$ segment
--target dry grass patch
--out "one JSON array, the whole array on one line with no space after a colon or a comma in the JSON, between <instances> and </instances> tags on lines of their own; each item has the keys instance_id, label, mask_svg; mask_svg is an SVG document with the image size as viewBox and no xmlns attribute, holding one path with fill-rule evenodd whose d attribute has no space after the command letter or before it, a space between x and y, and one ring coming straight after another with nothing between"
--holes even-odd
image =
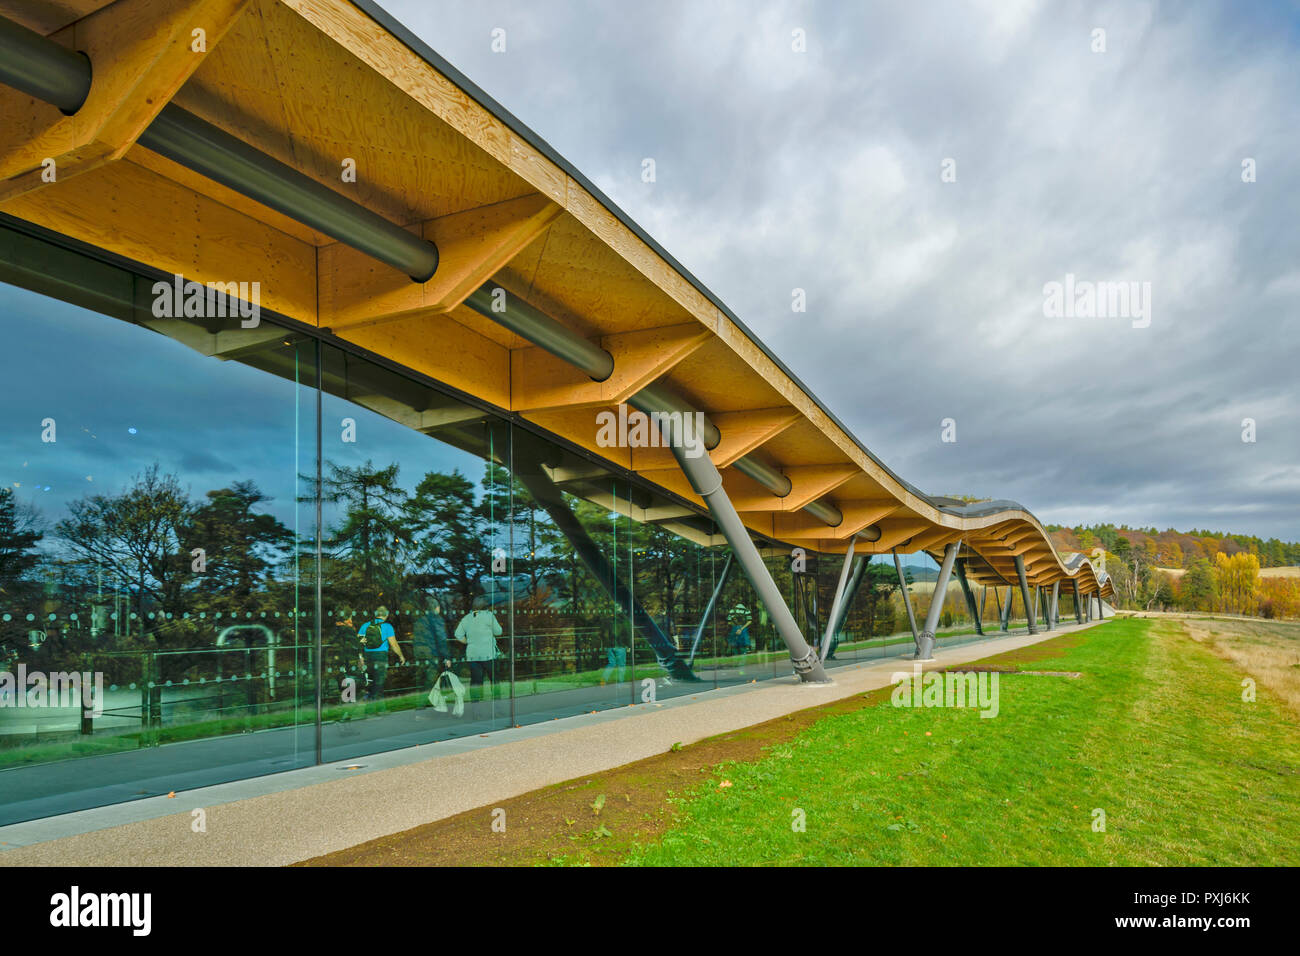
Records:
<instances>
[{"instance_id":1,"label":"dry grass patch","mask_svg":"<svg viewBox=\"0 0 1300 956\"><path fill-rule=\"evenodd\" d=\"M1284 622L1189 618L1184 619L1184 627L1192 638L1209 646L1217 655L1234 663L1259 684L1277 696L1280 702L1295 714L1300 715L1300 623Z\"/></svg>"}]
</instances>

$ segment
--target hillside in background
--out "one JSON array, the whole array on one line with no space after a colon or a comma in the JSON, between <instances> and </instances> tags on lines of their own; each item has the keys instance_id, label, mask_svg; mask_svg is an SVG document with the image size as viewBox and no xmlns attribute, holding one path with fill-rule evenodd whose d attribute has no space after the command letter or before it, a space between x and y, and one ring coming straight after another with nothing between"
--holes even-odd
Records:
<instances>
[{"instance_id":1,"label":"hillside in background","mask_svg":"<svg viewBox=\"0 0 1300 956\"><path fill-rule=\"evenodd\" d=\"M1046 527L1057 549L1062 552L1079 551L1091 553L1094 548L1101 547L1109 552L1118 554L1119 538L1126 539L1131 550L1145 556L1153 564L1169 568L1190 568L1198 557L1213 562L1217 552L1231 557L1242 552L1256 555L1262 568L1300 565L1300 543L1206 530L1177 531L1173 529L1158 531L1154 528L1136 528L1102 524L1072 528L1050 525Z\"/></svg>"},{"instance_id":2,"label":"hillside in background","mask_svg":"<svg viewBox=\"0 0 1300 956\"><path fill-rule=\"evenodd\" d=\"M1120 606L1134 609L1215 611L1273 618L1300 618L1300 543L1206 530L1176 531L1102 524L1084 527L1045 526L1059 552L1082 552L1094 557L1097 548L1104 552L1104 568L1114 580Z\"/></svg>"}]
</instances>

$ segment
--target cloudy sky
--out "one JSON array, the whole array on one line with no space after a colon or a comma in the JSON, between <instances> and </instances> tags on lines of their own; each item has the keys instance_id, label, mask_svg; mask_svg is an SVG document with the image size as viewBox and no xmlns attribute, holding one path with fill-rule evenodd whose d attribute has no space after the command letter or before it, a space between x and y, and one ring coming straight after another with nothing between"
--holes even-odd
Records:
<instances>
[{"instance_id":1,"label":"cloudy sky","mask_svg":"<svg viewBox=\"0 0 1300 956\"><path fill-rule=\"evenodd\" d=\"M927 492L1015 498L1046 521L1210 528L1300 540L1300 48L1300 14L1294 5L1183 3L858 3L668 2L641 9L622 3L385 0L388 10L569 159L736 312L885 463ZM1079 282L1150 282L1149 316L1048 317L1043 286L1069 275ZM807 313L790 309L794 288L807 290ZM955 419L957 442L940 441L944 418ZM646 158L655 160L655 182L641 181ZM1242 441L1246 418L1254 419L1256 442ZM505 52L491 49L497 28L504 30ZM1242 182L1247 159L1256 181Z\"/></svg>"}]
</instances>

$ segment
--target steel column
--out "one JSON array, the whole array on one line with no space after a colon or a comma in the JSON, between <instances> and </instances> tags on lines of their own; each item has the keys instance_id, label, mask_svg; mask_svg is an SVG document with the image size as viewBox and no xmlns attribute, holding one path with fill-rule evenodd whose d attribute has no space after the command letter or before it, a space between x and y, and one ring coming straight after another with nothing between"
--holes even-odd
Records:
<instances>
[{"instance_id":1,"label":"steel column","mask_svg":"<svg viewBox=\"0 0 1300 956\"><path fill-rule=\"evenodd\" d=\"M1076 623L1083 624L1083 614L1078 580L1077 578L1072 581L1073 589L1074 607Z\"/></svg>"},{"instance_id":2,"label":"steel column","mask_svg":"<svg viewBox=\"0 0 1300 956\"><path fill-rule=\"evenodd\" d=\"M870 562L870 556L858 556L855 560L855 565L849 582L847 591L832 632L832 652L834 647L835 637L842 628L854 600L859 589L867 567Z\"/></svg>"},{"instance_id":3,"label":"steel column","mask_svg":"<svg viewBox=\"0 0 1300 956\"><path fill-rule=\"evenodd\" d=\"M1000 630L1004 632L1009 631L1009 626L1013 596L1013 590L1009 585L1006 589L1005 604L1000 609Z\"/></svg>"},{"instance_id":4,"label":"steel column","mask_svg":"<svg viewBox=\"0 0 1300 956\"><path fill-rule=\"evenodd\" d=\"M1035 621L1035 610L1031 602L1023 556L1015 555L1014 562L1023 601L1026 610L1028 633L1033 635L1038 633Z\"/></svg>"},{"instance_id":5,"label":"steel column","mask_svg":"<svg viewBox=\"0 0 1300 956\"><path fill-rule=\"evenodd\" d=\"M1060 581L1058 580L1053 583L1050 606L1051 612L1050 618L1055 625L1059 625L1060 621L1059 616L1059 603Z\"/></svg>"},{"instance_id":6,"label":"steel column","mask_svg":"<svg viewBox=\"0 0 1300 956\"><path fill-rule=\"evenodd\" d=\"M943 561L941 565L928 611L925 626L917 642L916 660L932 660L935 634L946 595L947 588L960 543L955 541L946 547Z\"/></svg>"}]
</instances>

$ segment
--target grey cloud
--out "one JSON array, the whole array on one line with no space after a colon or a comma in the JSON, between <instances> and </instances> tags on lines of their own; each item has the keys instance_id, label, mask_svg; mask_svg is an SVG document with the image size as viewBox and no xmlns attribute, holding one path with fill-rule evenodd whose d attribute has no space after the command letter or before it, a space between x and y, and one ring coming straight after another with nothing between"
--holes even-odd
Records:
<instances>
[{"instance_id":1,"label":"grey cloud","mask_svg":"<svg viewBox=\"0 0 1300 956\"><path fill-rule=\"evenodd\" d=\"M580 168L737 312L880 458L923 489L1016 498L1047 520L1192 526L1300 539L1296 468L1299 440L1297 223L1300 219L1300 83L1296 14L1282 5L682 3L639 8L607 3L387 2L391 11ZM1042 314L1043 286L1068 274L1091 280L1151 281L1152 325L1137 330L1125 319L1048 319ZM792 322L790 289L806 288L810 311ZM940 444L939 420L958 419L958 443ZM1257 444L1240 442L1242 417L1258 420ZM658 182L640 183L640 160L656 158ZM490 30L507 29L508 53L491 53ZM1090 31L1107 29L1107 53L1089 51ZM790 52L790 30L806 30L808 53ZM1244 157L1258 161L1258 183L1240 182ZM944 157L957 160L957 183L939 182Z\"/></svg>"}]
</instances>

